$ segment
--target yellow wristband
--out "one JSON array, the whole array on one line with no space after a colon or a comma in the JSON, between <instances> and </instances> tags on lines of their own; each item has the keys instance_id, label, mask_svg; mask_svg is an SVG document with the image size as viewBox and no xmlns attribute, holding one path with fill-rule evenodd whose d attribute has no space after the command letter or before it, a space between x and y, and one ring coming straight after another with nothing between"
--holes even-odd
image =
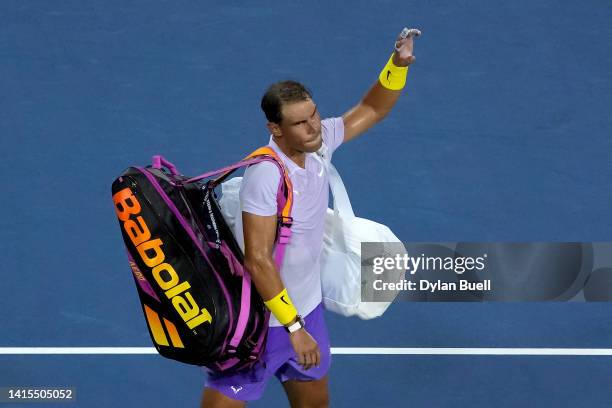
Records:
<instances>
[{"instance_id":1,"label":"yellow wristband","mask_svg":"<svg viewBox=\"0 0 612 408\"><path fill-rule=\"evenodd\" d=\"M379 78L381 85L386 88L392 90L400 90L404 88L406 81L409 66L403 67L398 67L393 64L393 53L387 63L380 73Z\"/></svg>"},{"instance_id":2,"label":"yellow wristband","mask_svg":"<svg viewBox=\"0 0 612 408\"><path fill-rule=\"evenodd\" d=\"M288 295L286 288L277 295L268 301L264 301L264 303L281 324L285 325L289 323L294 320L298 313L296 309Z\"/></svg>"}]
</instances>

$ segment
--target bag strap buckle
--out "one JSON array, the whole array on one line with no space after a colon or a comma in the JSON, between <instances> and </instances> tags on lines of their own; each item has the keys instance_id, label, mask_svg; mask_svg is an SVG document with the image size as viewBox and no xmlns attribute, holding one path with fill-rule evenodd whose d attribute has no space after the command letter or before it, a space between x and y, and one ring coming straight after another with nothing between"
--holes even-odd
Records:
<instances>
[{"instance_id":1,"label":"bag strap buckle","mask_svg":"<svg viewBox=\"0 0 612 408\"><path fill-rule=\"evenodd\" d=\"M293 217L289 216L287 217L280 215L278 215L279 223L282 227L286 227L289 228L292 226L293 222Z\"/></svg>"}]
</instances>

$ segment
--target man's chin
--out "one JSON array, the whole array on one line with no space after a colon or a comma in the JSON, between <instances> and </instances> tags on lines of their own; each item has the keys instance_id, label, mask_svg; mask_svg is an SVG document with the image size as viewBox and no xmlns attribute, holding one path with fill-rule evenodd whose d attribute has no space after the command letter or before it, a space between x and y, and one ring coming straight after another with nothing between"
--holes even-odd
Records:
<instances>
[{"instance_id":1,"label":"man's chin","mask_svg":"<svg viewBox=\"0 0 612 408\"><path fill-rule=\"evenodd\" d=\"M317 151L321 148L322 144L322 137L320 136L314 140L309 142L304 145L304 151L308 153L312 153Z\"/></svg>"}]
</instances>

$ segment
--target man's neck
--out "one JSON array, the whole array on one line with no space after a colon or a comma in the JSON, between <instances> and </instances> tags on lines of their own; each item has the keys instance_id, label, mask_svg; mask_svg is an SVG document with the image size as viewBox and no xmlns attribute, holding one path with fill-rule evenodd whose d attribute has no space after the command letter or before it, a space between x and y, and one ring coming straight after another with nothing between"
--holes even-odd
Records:
<instances>
[{"instance_id":1,"label":"man's neck","mask_svg":"<svg viewBox=\"0 0 612 408\"><path fill-rule=\"evenodd\" d=\"M274 138L272 138L281 151L292 161L301 168L304 169L305 167L305 163L306 153L304 152L298 151L287 146L285 144Z\"/></svg>"}]
</instances>

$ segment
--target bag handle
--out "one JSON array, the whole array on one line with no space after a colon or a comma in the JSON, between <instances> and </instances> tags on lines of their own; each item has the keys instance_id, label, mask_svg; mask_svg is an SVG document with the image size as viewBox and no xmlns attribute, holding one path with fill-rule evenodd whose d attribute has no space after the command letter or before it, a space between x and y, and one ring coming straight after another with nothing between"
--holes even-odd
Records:
<instances>
[{"instance_id":1,"label":"bag handle","mask_svg":"<svg viewBox=\"0 0 612 408\"><path fill-rule=\"evenodd\" d=\"M163 167L165 167L170 170L171 174L175 175L179 175L179 173L176 167L170 162L166 160L163 156L159 155L154 155L152 159L152 167L156 169L160 169Z\"/></svg>"},{"instance_id":2,"label":"bag handle","mask_svg":"<svg viewBox=\"0 0 612 408\"><path fill-rule=\"evenodd\" d=\"M334 201L334 212L346 218L353 218L355 217L349 197L345 186L340 175L334 165L330 162L325 162L328 171L330 188L331 189Z\"/></svg>"},{"instance_id":3,"label":"bag handle","mask_svg":"<svg viewBox=\"0 0 612 408\"><path fill-rule=\"evenodd\" d=\"M346 218L353 218L355 217L349 197L345 186L340 175L335 167L331 162L330 156L328 153L328 148L324 142L321 148L320 148L315 157L319 158L322 162L328 174L329 183L333 198L334 204L334 212L337 216L339 214Z\"/></svg>"}]
</instances>

